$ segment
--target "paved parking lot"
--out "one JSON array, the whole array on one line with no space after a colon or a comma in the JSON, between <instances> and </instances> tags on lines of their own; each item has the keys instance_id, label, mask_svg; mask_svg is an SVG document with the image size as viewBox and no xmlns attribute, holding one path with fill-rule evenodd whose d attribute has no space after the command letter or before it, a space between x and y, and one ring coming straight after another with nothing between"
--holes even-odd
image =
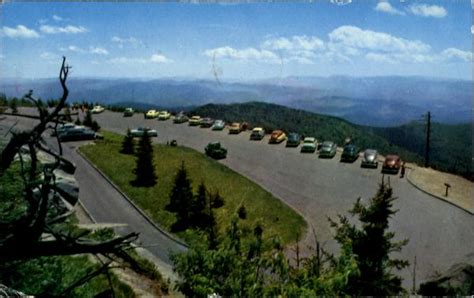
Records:
<instances>
[{"instance_id":1,"label":"paved parking lot","mask_svg":"<svg viewBox=\"0 0 474 298\"><path fill-rule=\"evenodd\" d=\"M238 135L229 135L226 130L218 132L196 127L190 127L186 124L173 124L171 120L161 121L154 119L145 120L142 115L137 114L130 118L124 118L121 113L107 112L94 116L104 129L124 134L127 128L134 128L145 125L158 130L159 137L155 141L162 143L176 139L180 145L191 147L202 152L205 145L211 141L220 141L228 150L228 157L222 163L253 180L302 214L311 226L315 228L318 237L331 250L336 249L326 216L334 217L338 214L346 214L359 196L365 200L373 196L381 179L380 166L377 170L360 168L360 160L350 164L339 162L340 152L332 159L318 159L316 154L300 154L299 148L286 148L284 144L268 145L268 135L261 141L249 141L249 132L244 132ZM396 232L398 238L409 238L410 242L402 252L403 257L411 261L417 256L417 279L425 279L435 272L445 270L454 263L474 258L474 216L444 202L434 199L418 190L406 181L395 176L390 176L390 182L398 199L394 207L400 210L391 221L391 229ZM311 233L307 233L304 243L312 245L314 241ZM403 273L406 281L411 280L410 268Z\"/></svg>"}]
</instances>

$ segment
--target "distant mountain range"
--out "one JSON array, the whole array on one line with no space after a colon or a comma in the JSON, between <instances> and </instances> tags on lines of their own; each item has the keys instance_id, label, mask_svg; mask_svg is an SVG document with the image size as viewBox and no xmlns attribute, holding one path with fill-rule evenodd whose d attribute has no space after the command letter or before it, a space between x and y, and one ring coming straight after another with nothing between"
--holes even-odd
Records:
<instances>
[{"instance_id":1,"label":"distant mountain range","mask_svg":"<svg viewBox=\"0 0 474 298\"><path fill-rule=\"evenodd\" d=\"M472 118L472 81L416 77L374 77L360 78L340 76L332 77L289 77L243 82L221 82L209 80L175 79L114 79L92 78L71 78L68 85L70 89L69 102L79 101L98 102L104 104L115 104L119 103L150 107L154 106L166 108L199 106L210 103L223 104L256 101L272 103L319 113L341 117L356 124L379 126L393 126L420 119L422 114L431 111L437 122L452 124L470 122ZM35 80L17 79L5 79L0 84L0 91L11 97L20 97L31 89L42 99L58 98L61 93L57 79L39 79Z\"/></svg>"}]
</instances>

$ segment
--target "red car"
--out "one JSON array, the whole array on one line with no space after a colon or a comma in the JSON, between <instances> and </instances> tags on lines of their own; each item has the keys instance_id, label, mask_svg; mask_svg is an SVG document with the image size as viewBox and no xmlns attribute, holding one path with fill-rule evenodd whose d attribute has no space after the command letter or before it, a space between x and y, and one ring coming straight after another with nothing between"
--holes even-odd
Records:
<instances>
[{"instance_id":1,"label":"red car","mask_svg":"<svg viewBox=\"0 0 474 298\"><path fill-rule=\"evenodd\" d=\"M402 163L400 157L397 155L387 155L384 162L382 170L382 173L389 173L398 174L400 168Z\"/></svg>"},{"instance_id":2,"label":"red car","mask_svg":"<svg viewBox=\"0 0 474 298\"><path fill-rule=\"evenodd\" d=\"M270 143L280 143L286 140L287 138L285 133L281 130L274 130L271 135L269 142Z\"/></svg>"}]
</instances>

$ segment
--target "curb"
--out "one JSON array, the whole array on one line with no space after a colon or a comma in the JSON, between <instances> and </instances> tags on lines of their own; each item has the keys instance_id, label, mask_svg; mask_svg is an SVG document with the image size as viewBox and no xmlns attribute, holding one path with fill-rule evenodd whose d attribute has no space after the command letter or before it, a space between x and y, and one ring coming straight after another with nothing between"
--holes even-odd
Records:
<instances>
[{"instance_id":1,"label":"curb","mask_svg":"<svg viewBox=\"0 0 474 298\"><path fill-rule=\"evenodd\" d=\"M181 240L172 235L159 226L142 210L124 193L120 190L118 186L114 183L96 166L83 154L77 149L75 151L105 179L108 183L122 195L122 197L126 199L144 218L157 230L171 240L181 245L186 248L189 246Z\"/></svg>"},{"instance_id":2,"label":"curb","mask_svg":"<svg viewBox=\"0 0 474 298\"><path fill-rule=\"evenodd\" d=\"M78 202L80 206L88 217L90 218L93 223L97 224L97 222L90 212L89 211L83 204L79 199Z\"/></svg>"},{"instance_id":3,"label":"curb","mask_svg":"<svg viewBox=\"0 0 474 298\"><path fill-rule=\"evenodd\" d=\"M420 187L414 182L412 181L410 177L412 172L416 170L412 169L406 176L408 182L417 189L426 194L437 199L442 200L442 201L450 204L466 212L471 215L474 215L474 212L470 211L471 210L466 209L459 205L451 201L446 200L446 199L441 196L436 195L429 192Z\"/></svg>"}]
</instances>

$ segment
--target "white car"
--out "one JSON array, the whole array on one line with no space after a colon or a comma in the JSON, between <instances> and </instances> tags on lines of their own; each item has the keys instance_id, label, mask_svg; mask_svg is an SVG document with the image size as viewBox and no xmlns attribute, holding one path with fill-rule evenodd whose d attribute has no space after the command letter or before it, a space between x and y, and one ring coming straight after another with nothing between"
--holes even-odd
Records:
<instances>
[{"instance_id":1,"label":"white car","mask_svg":"<svg viewBox=\"0 0 474 298\"><path fill-rule=\"evenodd\" d=\"M99 105L95 106L94 106L91 111L91 113L96 114L104 112L105 108Z\"/></svg>"},{"instance_id":2,"label":"white car","mask_svg":"<svg viewBox=\"0 0 474 298\"><path fill-rule=\"evenodd\" d=\"M158 120L166 120L170 118L171 114L167 111L163 111L159 112L158 116Z\"/></svg>"},{"instance_id":3,"label":"white car","mask_svg":"<svg viewBox=\"0 0 474 298\"><path fill-rule=\"evenodd\" d=\"M304 153L313 153L316 151L318 144L316 138L312 137L305 137L303 143L303 144L301 147L301 152Z\"/></svg>"},{"instance_id":4,"label":"white car","mask_svg":"<svg viewBox=\"0 0 474 298\"><path fill-rule=\"evenodd\" d=\"M130 132L133 137L142 137L146 131L148 136L153 137L157 137L158 135L156 130L146 127L138 127L140 128L132 129Z\"/></svg>"}]
</instances>

